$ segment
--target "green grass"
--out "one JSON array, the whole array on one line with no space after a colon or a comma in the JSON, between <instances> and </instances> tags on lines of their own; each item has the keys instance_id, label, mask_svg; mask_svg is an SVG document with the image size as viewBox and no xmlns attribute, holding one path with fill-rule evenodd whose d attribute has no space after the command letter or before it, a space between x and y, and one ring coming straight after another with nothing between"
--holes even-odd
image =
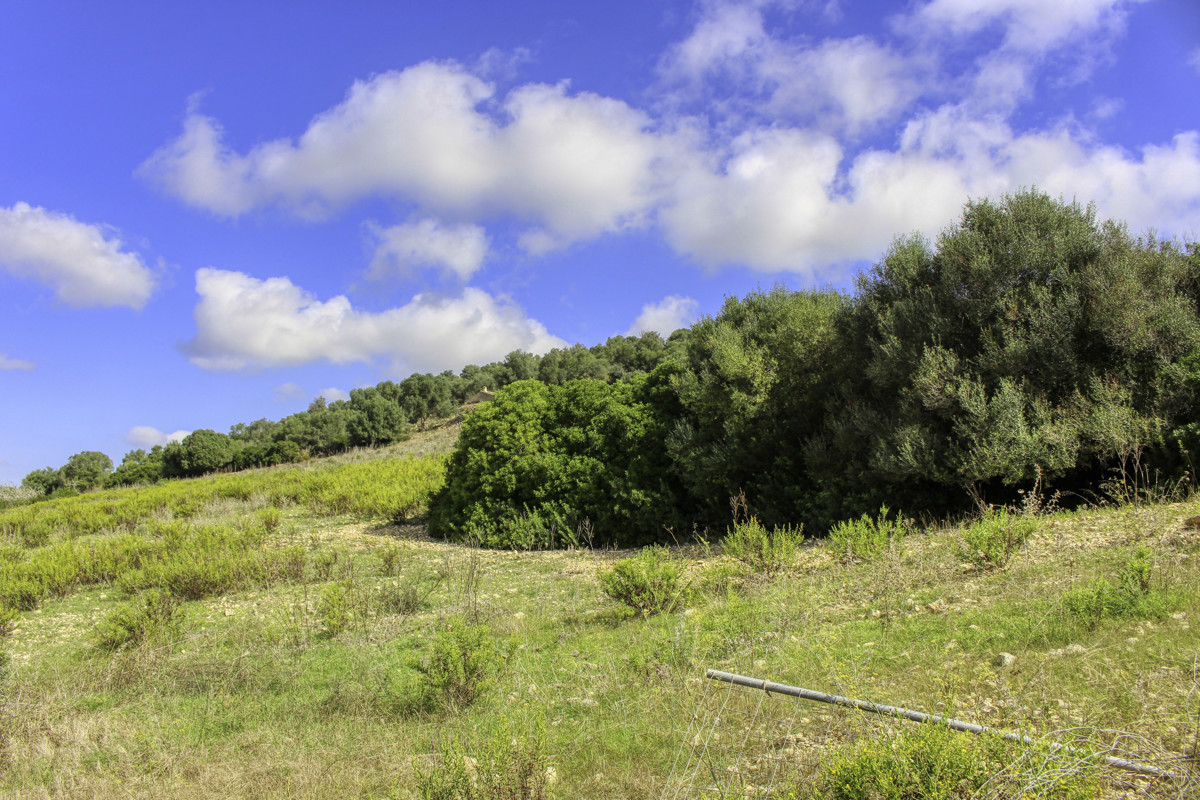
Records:
<instances>
[{"instance_id":1,"label":"green grass","mask_svg":"<svg viewBox=\"0 0 1200 800\"><path fill-rule=\"evenodd\" d=\"M0 691L0 795L7 797L297 797L414 798L465 795L461 766L473 788L530 786L533 798L660 798L704 687L704 669L716 668L1038 734L1068 728L1128 730L1162 752L1193 753L1200 722L1194 665L1200 650L1200 539L1180 522L1200 510L1195 503L1104 509L1044 517L1003 569L980 569L963 551L964 530L949 526L905 533L902 548L881 544L868 561L827 545L790 543L785 558L760 559L762 536L743 555L677 547L671 555L683 601L654 615L632 615L604 592L601 577L633 552L490 552L427 540L416 525L395 526L384 488L337 516L358 481L437 454L388 462L342 460L260 480L311 487L301 498L275 504L263 488L222 500L197 480L191 517L153 511L157 487L105 499L152 510L132 525L79 532L54 524L46 543L31 543L11 528L0 555L0 570L59 560L76 568L57 566L34 608L7 614L14 628L0 642L12 659ZM821 766L791 788L837 794L832 765L869 777L935 753L928 775L946 775L979 740L925 739L912 728L846 717L824 750L805 754ZM1075 613L1068 598L1099 584L1168 599L1156 613ZM112 648L96 641L107 620L136 635ZM1093 771L1081 785L1117 797L1111 774ZM896 747L901 762L872 761L870 742ZM170 612L145 600L151 590L175 598ZM1000 651L1017 656L1011 667L993 664ZM1005 755L982 757L996 771Z\"/></svg>"}]
</instances>

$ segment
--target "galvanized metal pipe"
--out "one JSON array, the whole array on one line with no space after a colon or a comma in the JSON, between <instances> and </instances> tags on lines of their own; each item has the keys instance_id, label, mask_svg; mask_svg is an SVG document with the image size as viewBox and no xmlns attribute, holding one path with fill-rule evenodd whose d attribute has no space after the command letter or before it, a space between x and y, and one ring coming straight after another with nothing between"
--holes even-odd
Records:
<instances>
[{"instance_id":1,"label":"galvanized metal pipe","mask_svg":"<svg viewBox=\"0 0 1200 800\"><path fill-rule=\"evenodd\" d=\"M706 675L710 679L761 690L770 694L777 694L865 711L871 713L902 718L921 723L936 723L958 731L999 736L1007 740L1027 745L1035 745L1035 740L1027 736L998 730L975 724L899 707L875 703L716 670L708 669ZM1156 767L1111 756L1105 756L1101 758L1106 765L1152 777L1171 778L1171 773ZM1053 744L1049 746L1055 750L1061 750L1078 755L1087 755L1070 746Z\"/></svg>"}]
</instances>

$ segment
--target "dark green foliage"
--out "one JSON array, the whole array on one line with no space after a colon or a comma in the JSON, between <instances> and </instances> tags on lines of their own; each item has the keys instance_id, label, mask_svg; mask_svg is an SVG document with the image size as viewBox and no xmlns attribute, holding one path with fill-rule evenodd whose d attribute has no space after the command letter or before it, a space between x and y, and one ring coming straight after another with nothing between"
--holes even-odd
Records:
<instances>
[{"instance_id":1,"label":"dark green foliage","mask_svg":"<svg viewBox=\"0 0 1200 800\"><path fill-rule=\"evenodd\" d=\"M131 451L125 455L120 466L108 477L105 483L109 487L137 485L147 485L155 483L162 479L164 467L163 450L162 446L155 445L149 453L141 449Z\"/></svg>"},{"instance_id":2,"label":"dark green foliage","mask_svg":"<svg viewBox=\"0 0 1200 800\"><path fill-rule=\"evenodd\" d=\"M403 437L408 429L408 421L403 410L394 401L389 399L376 389L353 389L349 403L350 412L347 417L347 431L351 445L373 447L392 443Z\"/></svg>"},{"instance_id":3,"label":"dark green foliage","mask_svg":"<svg viewBox=\"0 0 1200 800\"><path fill-rule=\"evenodd\" d=\"M643 549L639 555L617 561L610 570L601 571L597 576L605 594L643 616L672 612L686 601L688 589L680 564L665 547L651 546Z\"/></svg>"},{"instance_id":4,"label":"dark green foliage","mask_svg":"<svg viewBox=\"0 0 1200 800\"><path fill-rule=\"evenodd\" d=\"M59 470L49 467L31 471L23 478L21 485L26 488L35 490L45 495L50 493L60 485Z\"/></svg>"},{"instance_id":5,"label":"dark green foliage","mask_svg":"<svg viewBox=\"0 0 1200 800\"><path fill-rule=\"evenodd\" d=\"M827 408L835 399L836 386L846 362L844 338L838 323L848 309L847 298L829 291L793 292L778 287L769 292L753 292L743 299L729 298L716 318L704 318L693 326L687 345L687 369L673 381L685 410L668 441L677 476L684 482L708 525L715 526L727 519L727 499L745 493L750 511L769 526L803 520L814 501L805 450L822 429Z\"/></svg>"},{"instance_id":6,"label":"dark green foliage","mask_svg":"<svg viewBox=\"0 0 1200 800\"><path fill-rule=\"evenodd\" d=\"M556 387L533 381L516 382L497 393L496 399L470 414L448 463L446 485L430 503L430 530L435 535L457 540L472 538L489 547L537 548L577 542L585 520L600 544L637 544L661 538L665 526L679 524L677 488L672 482L664 443L676 409L668 371L639 377L628 383L608 384L598 381L574 381Z\"/></svg>"},{"instance_id":7,"label":"dark green foliage","mask_svg":"<svg viewBox=\"0 0 1200 800\"><path fill-rule=\"evenodd\" d=\"M71 456L59 472L62 485L81 491L93 488L100 485L106 476L113 468L112 460L106 454L96 451L84 451Z\"/></svg>"},{"instance_id":8,"label":"dark green foliage","mask_svg":"<svg viewBox=\"0 0 1200 800\"><path fill-rule=\"evenodd\" d=\"M167 470L173 474L188 476L196 476L215 471L230 466L233 460L234 448L229 436L209 429L199 429L187 435L177 447L169 445L164 452L164 463Z\"/></svg>"}]
</instances>

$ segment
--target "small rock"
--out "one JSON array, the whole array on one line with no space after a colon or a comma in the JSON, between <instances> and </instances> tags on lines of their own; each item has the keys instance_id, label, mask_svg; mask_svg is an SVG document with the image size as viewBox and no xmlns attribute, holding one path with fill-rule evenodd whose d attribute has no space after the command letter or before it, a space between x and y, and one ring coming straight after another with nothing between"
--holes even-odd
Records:
<instances>
[{"instance_id":1,"label":"small rock","mask_svg":"<svg viewBox=\"0 0 1200 800\"><path fill-rule=\"evenodd\" d=\"M1059 657L1067 655L1079 655L1086 654L1087 650L1084 646L1077 644L1071 644L1064 648L1053 650L1048 653L1051 656Z\"/></svg>"},{"instance_id":2,"label":"small rock","mask_svg":"<svg viewBox=\"0 0 1200 800\"><path fill-rule=\"evenodd\" d=\"M517 620L523 619L527 616L524 612L518 611L513 615L514 619L519 619Z\"/></svg>"},{"instance_id":3,"label":"small rock","mask_svg":"<svg viewBox=\"0 0 1200 800\"><path fill-rule=\"evenodd\" d=\"M1193 516L1185 519L1183 525L1185 528L1200 529L1200 516Z\"/></svg>"},{"instance_id":4,"label":"small rock","mask_svg":"<svg viewBox=\"0 0 1200 800\"><path fill-rule=\"evenodd\" d=\"M947 603L942 599L938 599L926 605L927 610L934 613L942 613L946 611L948 607Z\"/></svg>"},{"instance_id":5,"label":"small rock","mask_svg":"<svg viewBox=\"0 0 1200 800\"><path fill-rule=\"evenodd\" d=\"M232 609L224 609L224 616L228 617L233 616L234 612Z\"/></svg>"},{"instance_id":6,"label":"small rock","mask_svg":"<svg viewBox=\"0 0 1200 800\"><path fill-rule=\"evenodd\" d=\"M755 668L766 668L767 663L764 659L754 660L753 664Z\"/></svg>"},{"instance_id":7,"label":"small rock","mask_svg":"<svg viewBox=\"0 0 1200 800\"><path fill-rule=\"evenodd\" d=\"M1001 652L995 657L993 662L996 667L1006 668L1012 666L1017 660L1015 655L1007 652Z\"/></svg>"},{"instance_id":8,"label":"small rock","mask_svg":"<svg viewBox=\"0 0 1200 800\"><path fill-rule=\"evenodd\" d=\"M557 784L558 780L557 770L552 766L548 766L545 771L545 776L546 784L550 786Z\"/></svg>"},{"instance_id":9,"label":"small rock","mask_svg":"<svg viewBox=\"0 0 1200 800\"><path fill-rule=\"evenodd\" d=\"M1138 637L1130 637L1126 639L1126 642L1131 645L1136 643L1139 641Z\"/></svg>"}]
</instances>

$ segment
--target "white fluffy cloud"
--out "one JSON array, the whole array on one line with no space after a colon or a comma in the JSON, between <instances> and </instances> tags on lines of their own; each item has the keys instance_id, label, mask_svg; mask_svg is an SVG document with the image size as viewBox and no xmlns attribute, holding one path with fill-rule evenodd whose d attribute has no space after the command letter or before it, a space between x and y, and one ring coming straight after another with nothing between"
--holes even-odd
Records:
<instances>
[{"instance_id":1,"label":"white fluffy cloud","mask_svg":"<svg viewBox=\"0 0 1200 800\"><path fill-rule=\"evenodd\" d=\"M432 267L444 270L465 281L481 267L488 253L489 241L484 227L472 224L444 225L430 218L382 229L372 228L377 243L370 267L370 276L379 278L391 274L407 276L421 268Z\"/></svg>"},{"instance_id":2,"label":"white fluffy cloud","mask_svg":"<svg viewBox=\"0 0 1200 800\"><path fill-rule=\"evenodd\" d=\"M1050 3L1043 0L931 0L916 11L915 22L930 28L939 29L958 37L978 33L992 26L1001 26L1004 32L1004 46L1029 52L1043 52L1058 46L1068 40L1111 30L1120 26L1129 7L1145 0L1056 0Z\"/></svg>"},{"instance_id":3,"label":"white fluffy cloud","mask_svg":"<svg viewBox=\"0 0 1200 800\"><path fill-rule=\"evenodd\" d=\"M318 115L296 141L283 139L259 144L243 156L224 145L219 122L190 110L181 136L156 152L141 166L141 173L191 204L231 217L269 203L281 203L305 215L318 216L358 198L376 195L401 197L433 213L516 216L568 240L592 236L638 222L654 199L656 162L664 145L649 129L650 118L620 101L588 93L569 94L565 85L525 84L501 100L499 115L484 111L484 101L495 101L493 86L454 63L426 62L398 72L390 72L354 84L343 103Z\"/></svg>"},{"instance_id":4,"label":"white fluffy cloud","mask_svg":"<svg viewBox=\"0 0 1200 800\"><path fill-rule=\"evenodd\" d=\"M166 433L154 427L148 426L135 426L128 431L124 438L127 443L141 449L149 449L155 446L162 446L172 442L179 442L192 432L185 430L179 430L172 433Z\"/></svg>"},{"instance_id":5,"label":"white fluffy cloud","mask_svg":"<svg viewBox=\"0 0 1200 800\"><path fill-rule=\"evenodd\" d=\"M153 293L154 276L137 255L124 251L121 240L107 235L101 226L83 223L67 215L19 202L10 208L0 207L0 268L20 277L31 278L53 287L59 300L73 306L127 306L140 309Z\"/></svg>"},{"instance_id":6,"label":"white fluffy cloud","mask_svg":"<svg viewBox=\"0 0 1200 800\"><path fill-rule=\"evenodd\" d=\"M0 353L0 370L21 370L26 371L34 369L35 364L31 362L11 357L4 353Z\"/></svg>"},{"instance_id":7,"label":"white fluffy cloud","mask_svg":"<svg viewBox=\"0 0 1200 800\"><path fill-rule=\"evenodd\" d=\"M196 273L196 289L201 298L194 312L198 333L183 347L193 364L212 370L233 370L301 364L323 360L338 363L388 358L394 371L439 370L500 359L515 348L539 354L565 344L511 302L493 297L476 288L465 288L459 296L419 294L402 307L377 313L357 311L343 295L322 302L284 277L260 280L239 272L203 268Z\"/></svg>"},{"instance_id":8,"label":"white fluffy cloud","mask_svg":"<svg viewBox=\"0 0 1200 800\"><path fill-rule=\"evenodd\" d=\"M926 58L902 54L867 37L826 40L818 43L794 42L772 36L765 28L763 13L758 4L740 3L712 3L691 34L668 52L660 68L671 85L684 84L693 93L714 77L732 78L741 87L742 99L755 113L814 120L820 127L855 132L891 118L910 105L922 93L922 84L929 79L930 64ZM737 101L725 103L737 107Z\"/></svg>"},{"instance_id":9,"label":"white fluffy cloud","mask_svg":"<svg viewBox=\"0 0 1200 800\"><path fill-rule=\"evenodd\" d=\"M654 331L664 337L681 328L687 327L695 320L698 307L697 301L688 297L671 295L659 302L644 305L638 317L627 331L625 335L636 336L649 331Z\"/></svg>"},{"instance_id":10,"label":"white fluffy cloud","mask_svg":"<svg viewBox=\"0 0 1200 800\"><path fill-rule=\"evenodd\" d=\"M525 84L499 96L494 86L458 64L429 62L355 83L343 102L317 116L297 138L264 142L240 154L224 144L219 123L191 110L182 134L143 164L144 173L190 203L230 216L275 203L315 217L366 196L388 196L418 206L409 222L378 230L371 275L437 268L467 281L487 259L491 242L483 226L501 218L520 222L516 245L535 257L584 239L637 226L654 226L675 250L708 267L731 265L808 274L879 256L897 232L937 233L968 200L1032 186L1069 199L1096 200L1101 214L1172 234L1193 235L1200 226L1199 133L1192 131L1135 149L1112 147L1070 115L1026 128L1014 128L1015 113L1047 75L1085 74L1139 0L931 0L912 4L877 35L827 39L781 33L764 10L787 0L715 1L704 3L695 28L661 59L655 119L623 102L557 85ZM246 294L257 302L289 295L270 324L232 323L233 334L219 332L220 312L241 300L204 298L196 314L201 331L188 350L196 362L215 368L385 356L407 363L405 351L376 344L377 332L438 307L437 321L481 307L484 320L512 307L471 289L454 299L421 296L404 308L373 315L356 312L343 297L319 303L290 284L266 281ZM1075 116L1091 120L1113 113L1119 99L1108 98ZM527 322L518 311L503 330L519 330ZM269 346L254 344L267 335L279 335Z\"/></svg>"},{"instance_id":11,"label":"white fluffy cloud","mask_svg":"<svg viewBox=\"0 0 1200 800\"><path fill-rule=\"evenodd\" d=\"M334 387L328 387L317 392L317 396L322 397L328 402L341 401L345 401L350 399L350 395L347 391Z\"/></svg>"}]
</instances>

